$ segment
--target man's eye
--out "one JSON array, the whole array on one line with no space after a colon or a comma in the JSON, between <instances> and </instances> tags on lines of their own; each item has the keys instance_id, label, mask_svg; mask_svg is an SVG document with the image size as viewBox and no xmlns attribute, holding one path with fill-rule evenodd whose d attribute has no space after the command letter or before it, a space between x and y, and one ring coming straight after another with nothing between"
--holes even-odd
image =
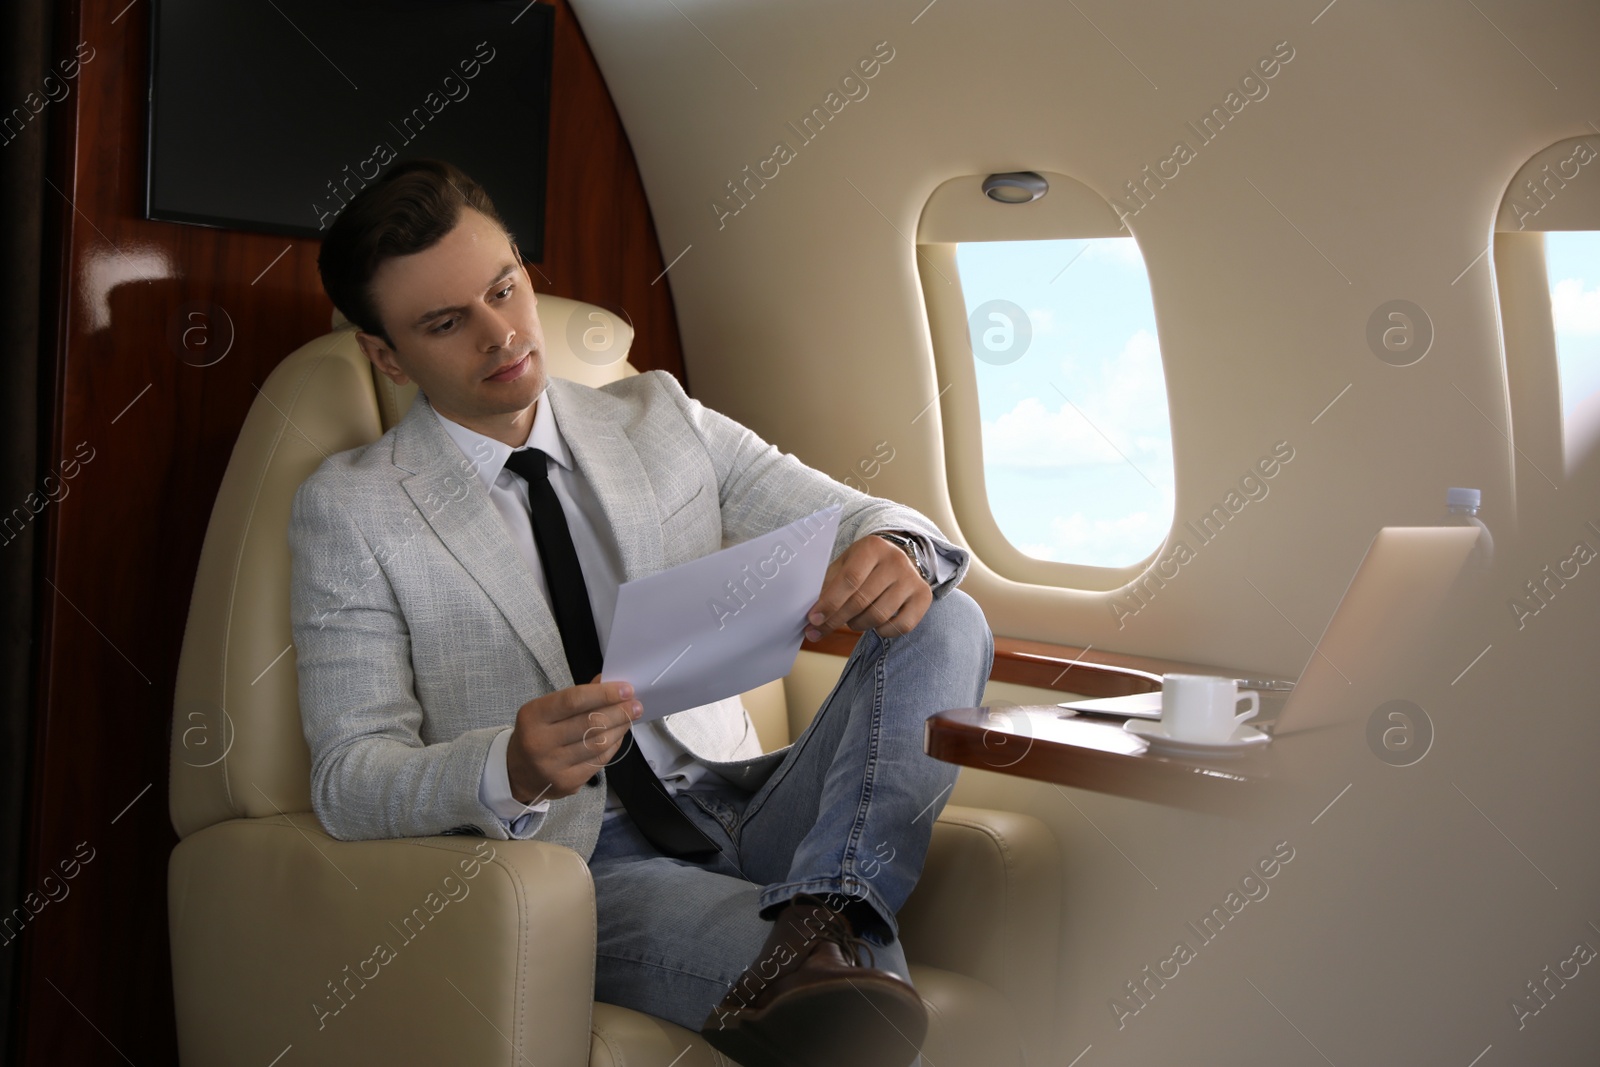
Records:
<instances>
[{"instance_id":1,"label":"man's eye","mask_svg":"<svg viewBox=\"0 0 1600 1067\"><path fill-rule=\"evenodd\" d=\"M436 326L431 328L429 332L435 334L443 332L446 328L454 323L455 319L449 319Z\"/></svg>"},{"instance_id":2,"label":"man's eye","mask_svg":"<svg viewBox=\"0 0 1600 1067\"><path fill-rule=\"evenodd\" d=\"M515 288L514 284L507 286L496 294L503 298Z\"/></svg>"}]
</instances>

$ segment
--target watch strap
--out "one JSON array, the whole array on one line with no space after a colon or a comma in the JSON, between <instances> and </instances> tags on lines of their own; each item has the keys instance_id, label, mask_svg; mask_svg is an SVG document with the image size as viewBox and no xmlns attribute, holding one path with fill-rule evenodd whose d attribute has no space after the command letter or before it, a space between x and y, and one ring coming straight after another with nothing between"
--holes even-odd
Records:
<instances>
[{"instance_id":1,"label":"watch strap","mask_svg":"<svg viewBox=\"0 0 1600 1067\"><path fill-rule=\"evenodd\" d=\"M872 531L877 536L889 541L899 547L913 564L924 581L931 586L933 582L933 575L930 565L924 558L924 554L920 540L908 534L890 530Z\"/></svg>"}]
</instances>

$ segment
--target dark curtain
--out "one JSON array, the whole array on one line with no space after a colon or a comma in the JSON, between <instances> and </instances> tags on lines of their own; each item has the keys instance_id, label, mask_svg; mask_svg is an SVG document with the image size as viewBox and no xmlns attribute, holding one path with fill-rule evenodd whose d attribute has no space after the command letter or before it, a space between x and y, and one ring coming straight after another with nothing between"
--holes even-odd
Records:
<instances>
[{"instance_id":1,"label":"dark curtain","mask_svg":"<svg viewBox=\"0 0 1600 1067\"><path fill-rule=\"evenodd\" d=\"M41 354L42 196L50 106L35 116L25 103L30 93L42 100L53 19L52 0L8 0L0 5L0 120L17 109L30 117L18 134L16 124L0 132L0 243L0 448L0 517L11 514L38 485L39 432L45 421L40 387ZM32 744L35 527L30 521L12 541L13 527L0 538L0 628L0 917L21 905L25 802ZM0 1054L11 1048L16 1035L17 973L21 938L0 946Z\"/></svg>"}]
</instances>

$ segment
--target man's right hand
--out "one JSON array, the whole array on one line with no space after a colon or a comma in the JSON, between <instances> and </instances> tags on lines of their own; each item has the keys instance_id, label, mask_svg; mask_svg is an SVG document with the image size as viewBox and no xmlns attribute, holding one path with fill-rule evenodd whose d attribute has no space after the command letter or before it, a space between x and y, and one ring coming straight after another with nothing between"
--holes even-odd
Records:
<instances>
[{"instance_id":1,"label":"man's right hand","mask_svg":"<svg viewBox=\"0 0 1600 1067\"><path fill-rule=\"evenodd\" d=\"M529 804L572 795L615 755L632 722L643 712L640 704L633 699L633 687L627 682L601 683L599 673L587 684L574 686L533 699L520 707L507 750L507 767L512 796L520 803Z\"/></svg>"}]
</instances>

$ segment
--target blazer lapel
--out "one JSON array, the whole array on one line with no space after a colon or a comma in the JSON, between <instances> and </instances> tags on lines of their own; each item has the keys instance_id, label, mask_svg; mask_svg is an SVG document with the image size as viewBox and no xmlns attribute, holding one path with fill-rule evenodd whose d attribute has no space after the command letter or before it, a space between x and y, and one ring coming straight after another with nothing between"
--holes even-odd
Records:
<instances>
[{"instance_id":1,"label":"blazer lapel","mask_svg":"<svg viewBox=\"0 0 1600 1067\"><path fill-rule=\"evenodd\" d=\"M633 441L619 429L633 410L609 394L553 377L545 396L550 399L565 443L597 496L617 542L627 581L661 571L666 553L653 486ZM656 721L670 736L694 755L727 750L728 716L742 716L742 704L724 702L674 713ZM751 769L742 763L728 766L724 775L738 781ZM760 779L772 769L765 763L755 772Z\"/></svg>"},{"instance_id":2,"label":"blazer lapel","mask_svg":"<svg viewBox=\"0 0 1600 1067\"><path fill-rule=\"evenodd\" d=\"M552 611L507 534L504 524L468 460L441 426L425 396L419 393L406 415L395 428L394 463L403 472L400 483L445 546L493 602L534 657L553 690L574 685Z\"/></svg>"},{"instance_id":3,"label":"blazer lapel","mask_svg":"<svg viewBox=\"0 0 1600 1067\"><path fill-rule=\"evenodd\" d=\"M592 488L606 516L622 560L625 582L660 571L665 550L654 495L646 470L633 443L619 428L628 412L626 406L609 394L552 376L544 397L550 403L562 436L577 465Z\"/></svg>"}]
</instances>

